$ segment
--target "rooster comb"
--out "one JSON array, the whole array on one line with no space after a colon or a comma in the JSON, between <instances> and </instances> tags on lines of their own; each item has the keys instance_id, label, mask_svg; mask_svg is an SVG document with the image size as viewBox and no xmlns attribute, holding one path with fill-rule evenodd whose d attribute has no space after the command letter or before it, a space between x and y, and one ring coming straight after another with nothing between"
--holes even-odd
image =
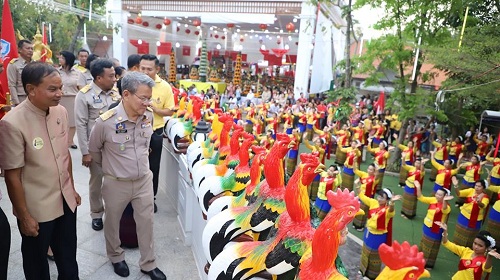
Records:
<instances>
[{"instance_id":1,"label":"rooster comb","mask_svg":"<svg viewBox=\"0 0 500 280\"><path fill-rule=\"evenodd\" d=\"M343 189L337 188L335 192L331 190L327 192L327 196L328 202L334 209L339 209L348 206L353 206L359 209L360 205L359 199L356 196L354 192L350 192L348 189Z\"/></svg>"},{"instance_id":2,"label":"rooster comb","mask_svg":"<svg viewBox=\"0 0 500 280\"><path fill-rule=\"evenodd\" d=\"M283 133L277 133L276 136L277 141L291 141L291 139L287 134Z\"/></svg>"},{"instance_id":3,"label":"rooster comb","mask_svg":"<svg viewBox=\"0 0 500 280\"><path fill-rule=\"evenodd\" d=\"M311 163L316 164L314 163L319 163L319 160L317 156L312 154L305 153L301 153L303 154L300 154L300 158L301 162L306 163Z\"/></svg>"},{"instance_id":4,"label":"rooster comb","mask_svg":"<svg viewBox=\"0 0 500 280\"><path fill-rule=\"evenodd\" d=\"M411 246L406 240L401 245L397 241L393 241L392 247L386 244L382 244L379 248L380 257L383 263L387 266L392 270L398 270L407 267L416 267L419 271L423 272L425 268L425 263L424 254L418 251L418 247L415 245Z\"/></svg>"}]
</instances>

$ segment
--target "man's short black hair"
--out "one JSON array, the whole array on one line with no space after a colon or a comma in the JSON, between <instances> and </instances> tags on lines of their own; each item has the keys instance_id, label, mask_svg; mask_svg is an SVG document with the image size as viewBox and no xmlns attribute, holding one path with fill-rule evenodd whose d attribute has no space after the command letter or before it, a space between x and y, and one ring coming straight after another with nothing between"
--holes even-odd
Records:
<instances>
[{"instance_id":1,"label":"man's short black hair","mask_svg":"<svg viewBox=\"0 0 500 280\"><path fill-rule=\"evenodd\" d=\"M129 56L127 60L127 66L129 70L135 66L139 66L141 58L141 55L137 54L133 54Z\"/></svg>"},{"instance_id":2,"label":"man's short black hair","mask_svg":"<svg viewBox=\"0 0 500 280\"><path fill-rule=\"evenodd\" d=\"M81 48L83 49L78 50L77 54L81 53L82 52L87 52L85 53L90 54L88 50Z\"/></svg>"},{"instance_id":3,"label":"man's short black hair","mask_svg":"<svg viewBox=\"0 0 500 280\"><path fill-rule=\"evenodd\" d=\"M32 44L32 42L28 40L24 39L23 39L19 41L17 45L18 49L21 49L25 43L30 44Z\"/></svg>"},{"instance_id":4,"label":"man's short black hair","mask_svg":"<svg viewBox=\"0 0 500 280\"><path fill-rule=\"evenodd\" d=\"M27 93L26 85L31 84L37 86L42 83L44 78L50 75L55 72L59 74L59 71L52 66L48 64L41 62L34 62L26 65L23 70L21 74L21 78L23 86L23 88Z\"/></svg>"},{"instance_id":5,"label":"man's short black hair","mask_svg":"<svg viewBox=\"0 0 500 280\"><path fill-rule=\"evenodd\" d=\"M92 62L90 66L90 71L92 76L94 80L96 80L98 76L102 75L104 73L105 69L108 69L113 68L113 63L111 60L107 59L101 59L98 59Z\"/></svg>"},{"instance_id":6,"label":"man's short black hair","mask_svg":"<svg viewBox=\"0 0 500 280\"><path fill-rule=\"evenodd\" d=\"M155 66L159 66L159 62L158 58L154 55L150 54L145 54L143 55L142 55L140 60L156 61L155 62Z\"/></svg>"}]
</instances>

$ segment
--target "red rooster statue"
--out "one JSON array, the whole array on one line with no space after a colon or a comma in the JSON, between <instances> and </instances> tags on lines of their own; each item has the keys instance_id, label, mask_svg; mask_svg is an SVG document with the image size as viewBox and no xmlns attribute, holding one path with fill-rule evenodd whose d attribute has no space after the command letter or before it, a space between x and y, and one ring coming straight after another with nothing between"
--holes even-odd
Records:
<instances>
[{"instance_id":1,"label":"red rooster statue","mask_svg":"<svg viewBox=\"0 0 500 280\"><path fill-rule=\"evenodd\" d=\"M397 241L393 241L392 246L383 243L379 248L379 252L382 262L386 265L385 267L376 279L379 280L391 280L395 279L402 280L409 280L425 278L430 278L430 273L425 268L426 261L425 261L423 253L418 251L418 247L415 245L411 246L406 240L401 245Z\"/></svg>"},{"instance_id":2,"label":"red rooster statue","mask_svg":"<svg viewBox=\"0 0 500 280\"><path fill-rule=\"evenodd\" d=\"M300 267L300 271L297 280L332 280L349 279L337 271L335 263L337 256L339 247L347 242L347 225L353 220L355 216L364 214L364 211L360 209L360 203L354 192L350 192L346 189L342 190L338 189L335 192L330 190L327 194L328 203L333 207L316 230L313 238L311 250L303 256Z\"/></svg>"},{"instance_id":3,"label":"red rooster statue","mask_svg":"<svg viewBox=\"0 0 500 280\"><path fill-rule=\"evenodd\" d=\"M290 147L294 144L290 138L284 134L278 134L277 139L270 151L264 162L264 171L266 179L260 185L260 194L253 194L257 197L255 202L246 206L226 209L209 220L204 230L202 243L204 248L205 255L210 263L224 248L228 243L247 231L251 230L259 234L260 241L266 237L269 230L274 225L277 218L285 209L284 198L285 189L284 186L284 173L283 164L284 158Z\"/></svg>"},{"instance_id":4,"label":"red rooster statue","mask_svg":"<svg viewBox=\"0 0 500 280\"><path fill-rule=\"evenodd\" d=\"M301 258L311 245L314 231L310 223L310 207L307 189L317 174L323 172L324 167L315 155L307 154L300 154L301 162L287 184L285 195L286 211L279 216L278 230L275 236L265 241L242 242L227 248L215 258L210 268L208 276L208 280L239 279L249 279L253 277L259 277L263 274L280 276L291 273L295 274Z\"/></svg>"}]
</instances>

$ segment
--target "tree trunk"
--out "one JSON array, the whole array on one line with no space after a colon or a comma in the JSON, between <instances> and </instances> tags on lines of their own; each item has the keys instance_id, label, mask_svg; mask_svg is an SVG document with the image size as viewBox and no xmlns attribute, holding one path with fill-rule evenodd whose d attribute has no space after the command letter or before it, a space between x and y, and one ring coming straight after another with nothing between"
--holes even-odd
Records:
<instances>
[{"instance_id":1,"label":"tree trunk","mask_svg":"<svg viewBox=\"0 0 500 280\"><path fill-rule=\"evenodd\" d=\"M347 23L346 30L346 36L345 57L346 64L344 86L346 88L350 88L352 84L352 80L351 55L350 51L351 45L351 38L352 16L352 0L349 0L348 2L346 19Z\"/></svg>"},{"instance_id":2,"label":"tree trunk","mask_svg":"<svg viewBox=\"0 0 500 280\"><path fill-rule=\"evenodd\" d=\"M393 152L388 160L387 165L387 171L395 172L399 172L399 171L401 167L398 163L400 161L402 152L399 148L399 144L402 144L405 138L408 124L408 121L405 120L399 132L399 133L395 147L394 152Z\"/></svg>"},{"instance_id":3,"label":"tree trunk","mask_svg":"<svg viewBox=\"0 0 500 280\"><path fill-rule=\"evenodd\" d=\"M76 30L72 38L72 40L68 51L74 53L75 51L76 45L79 35L82 30L84 26L85 18L81 16L77 16L78 20L78 25Z\"/></svg>"}]
</instances>

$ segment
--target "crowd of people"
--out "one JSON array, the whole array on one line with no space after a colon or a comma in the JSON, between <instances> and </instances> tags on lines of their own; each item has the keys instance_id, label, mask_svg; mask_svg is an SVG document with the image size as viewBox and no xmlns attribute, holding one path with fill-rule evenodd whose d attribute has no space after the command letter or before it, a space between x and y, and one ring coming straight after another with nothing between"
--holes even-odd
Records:
<instances>
[{"instance_id":1,"label":"crowd of people","mask_svg":"<svg viewBox=\"0 0 500 280\"><path fill-rule=\"evenodd\" d=\"M121 214L130 202L134 207L140 256L139 265L142 272L154 279L166 279L164 273L156 266L152 225L157 206L154 200L158 190L158 179L163 137L164 117L173 115L175 111L173 87L159 77L159 59L153 55L130 55L126 69L116 60L100 58L83 49L75 55L67 51L59 52L59 69L44 63L31 61L33 46L28 40L20 40L18 46L20 57L11 61L7 69L12 105L3 104L0 109L7 113L0 122L0 142L12 144L0 146L0 162L22 239L23 266L26 279L50 279L47 258L55 260L61 279L78 279L78 265L76 261L76 210L82 201L74 187L71 157L68 148L80 149L83 166L90 168L89 199L93 230L104 230L106 251L116 274L125 277L130 274L119 236ZM500 240L500 158L492 148L496 140L486 129L480 132L473 128L464 135L450 139L444 128L438 133L432 118L420 123L412 119L404 132L399 116L387 110L381 111L376 97L362 96L353 104L350 118L343 122L337 120L337 102L328 102L323 97L309 98L302 93L295 99L292 86L253 86L244 93L240 85L228 84L226 90L220 93L213 88L198 92L195 85L180 89L180 94L198 95L206 101L206 119L220 111L226 111L265 147L270 149L278 132L284 132L297 141L286 158L286 174L291 175L295 169L301 144L318 156L323 164L333 156L336 163L317 176L309 189L310 198L314 201L320 220L331 210L325 193L338 187L346 188L357 193L366 214L355 218L353 228L363 233L363 245L359 271L365 278L374 279L381 272L381 262L378 252L379 245L392 242L392 221L395 214L395 202L402 201L401 214L404 219L415 219L418 201L429 206L423 222L420 250L424 252L427 268L434 268L440 244L461 257L458 271L453 279L480 279L476 276L491 271L491 257L500 258L496 250L496 240ZM405 192L400 196L384 186L384 178L395 149L401 149L401 157L392 161L401 163L399 181ZM0 210L0 228L2 235L0 255L0 278L6 277L10 243L10 227L5 214ZM448 240L447 224L450 211L460 211L452 241ZM434 183L433 191L424 194L422 188L428 160L432 167L429 177ZM362 162L370 163L365 171L360 169ZM462 170L465 174L459 183L457 176ZM449 205L454 198L458 209ZM72 141L76 133L78 146ZM373 161L367 159L367 154L373 155ZM487 180L480 178L487 171ZM493 166L491 170L485 165L489 162Z\"/></svg>"}]
</instances>

